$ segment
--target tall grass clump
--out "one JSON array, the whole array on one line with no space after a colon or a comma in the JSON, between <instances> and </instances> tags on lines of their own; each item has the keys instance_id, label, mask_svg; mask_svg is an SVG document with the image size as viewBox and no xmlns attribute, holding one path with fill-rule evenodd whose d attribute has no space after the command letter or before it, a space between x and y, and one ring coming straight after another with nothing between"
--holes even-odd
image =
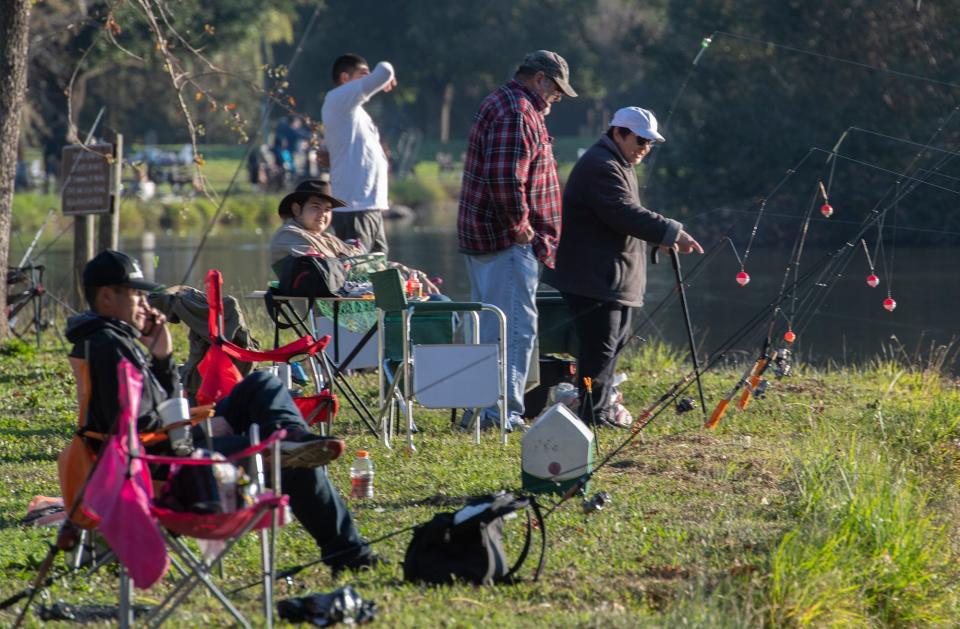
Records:
<instances>
[{"instance_id":1,"label":"tall grass clump","mask_svg":"<svg viewBox=\"0 0 960 629\"><path fill-rule=\"evenodd\" d=\"M659 340L654 339L646 342L632 342L632 347L628 345L623 354L627 360L620 362L640 366L647 370L659 372L675 370L682 365L687 356L686 352L682 349Z\"/></svg>"},{"instance_id":2,"label":"tall grass clump","mask_svg":"<svg viewBox=\"0 0 960 629\"><path fill-rule=\"evenodd\" d=\"M943 575L950 573L953 555L946 530L933 519L928 497L913 469L911 456L857 430L839 438L835 428L824 426L806 442L791 466L797 497L792 506L798 523L786 533L772 555L768 596L769 623L774 626L836 625L841 626L928 626L948 623L955 596Z\"/></svg>"}]
</instances>

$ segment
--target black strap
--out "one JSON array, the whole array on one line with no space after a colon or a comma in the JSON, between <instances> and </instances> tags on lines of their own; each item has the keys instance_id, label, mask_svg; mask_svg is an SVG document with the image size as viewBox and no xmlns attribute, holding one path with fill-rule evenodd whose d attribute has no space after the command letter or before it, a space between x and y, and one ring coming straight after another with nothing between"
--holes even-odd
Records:
<instances>
[{"instance_id":1,"label":"black strap","mask_svg":"<svg viewBox=\"0 0 960 629\"><path fill-rule=\"evenodd\" d=\"M534 497L530 495L529 500L529 508L525 509L527 520L527 524L524 545L520 555L515 563L507 573L503 576L503 581L508 582L512 582L513 578L517 571L521 568L528 556L532 540L532 520L530 511L533 511L540 528L541 538L541 549L537 567L534 574L533 581L538 581L543 569L545 559L546 545L546 533L545 522L539 505Z\"/></svg>"},{"instance_id":2,"label":"black strap","mask_svg":"<svg viewBox=\"0 0 960 629\"><path fill-rule=\"evenodd\" d=\"M310 329L305 319L301 317L291 305L285 302L276 301L274 290L271 286L264 294L264 300L267 312L274 324L274 348L279 347L279 335L281 329L293 329L298 333L304 331L309 335ZM314 307L314 299L309 297L308 312Z\"/></svg>"}]
</instances>

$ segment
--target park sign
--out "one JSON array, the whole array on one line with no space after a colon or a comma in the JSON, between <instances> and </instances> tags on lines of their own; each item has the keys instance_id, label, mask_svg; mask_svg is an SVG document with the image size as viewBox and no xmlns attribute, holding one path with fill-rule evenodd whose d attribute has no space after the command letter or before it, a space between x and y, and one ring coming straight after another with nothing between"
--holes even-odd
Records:
<instances>
[{"instance_id":1,"label":"park sign","mask_svg":"<svg viewBox=\"0 0 960 629\"><path fill-rule=\"evenodd\" d=\"M113 188L112 183L114 155L114 145L105 143L85 146L79 145L71 145L63 148L60 178L62 185L62 214L67 215L104 214L111 212L113 207Z\"/></svg>"}]
</instances>

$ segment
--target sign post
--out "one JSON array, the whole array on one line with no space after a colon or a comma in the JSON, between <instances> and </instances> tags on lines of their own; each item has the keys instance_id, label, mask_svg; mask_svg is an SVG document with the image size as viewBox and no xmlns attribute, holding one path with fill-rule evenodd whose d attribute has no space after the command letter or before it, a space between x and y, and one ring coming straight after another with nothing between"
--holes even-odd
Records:
<instances>
[{"instance_id":1,"label":"sign post","mask_svg":"<svg viewBox=\"0 0 960 629\"><path fill-rule=\"evenodd\" d=\"M118 135L116 148L113 144L75 145L64 147L61 162L61 179L64 183L62 189L61 206L64 216L74 216L74 303L82 308L84 301L82 279L82 270L87 261L94 256L94 215L103 213L100 244L102 248L117 246L117 234L114 225L118 225L118 211L121 159L122 137Z\"/></svg>"}]
</instances>

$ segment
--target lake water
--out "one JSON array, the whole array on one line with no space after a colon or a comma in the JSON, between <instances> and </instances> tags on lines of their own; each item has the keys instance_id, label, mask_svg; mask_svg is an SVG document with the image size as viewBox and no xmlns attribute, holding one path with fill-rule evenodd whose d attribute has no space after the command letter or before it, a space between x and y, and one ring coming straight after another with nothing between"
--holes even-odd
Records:
<instances>
[{"instance_id":1,"label":"lake water","mask_svg":"<svg viewBox=\"0 0 960 629\"><path fill-rule=\"evenodd\" d=\"M960 335L960 283L956 269L960 260L956 249L902 248L898 248L893 283L897 310L887 313L881 305L886 295L886 277L878 288L869 288L864 281L869 271L861 251L853 258L842 278L830 280L829 294L814 314L793 321L798 337L795 348L805 359L821 363L830 359L843 365L880 355L895 336L911 357L918 348L926 355L932 342L943 344ZM701 355L714 351L778 293L789 251L785 248L754 248L747 265L753 281L743 289L733 281L739 267L729 246L711 259L687 284L688 301ZM392 258L444 278L443 290L454 299L469 297L469 287L455 233L455 208L446 207L408 222L392 222L387 226ZM188 283L200 287L206 269L216 267L224 272L226 292L240 295L264 287L270 279L268 245L270 233L230 232L211 236ZM157 234L154 256L156 281L166 284L179 284L200 238ZM680 304L674 299L638 330L638 336L649 339L662 338L679 346L687 347ZM67 295L71 256L67 245L55 247L45 254L48 289L56 295ZM650 267L645 311L651 312L674 288L674 278L668 259L656 267ZM753 356L770 320L766 317L751 333L733 347ZM827 251L807 249L801 263L801 273L812 267ZM150 266L139 241L127 239L121 245ZM776 326L777 339L784 331L792 308L788 302ZM685 272L690 273L696 262L696 257L682 257ZM18 261L21 252L14 246L11 258ZM951 367L956 372L958 365L954 352ZM248 309L260 306L247 301ZM718 243L705 242L708 249Z\"/></svg>"}]
</instances>

